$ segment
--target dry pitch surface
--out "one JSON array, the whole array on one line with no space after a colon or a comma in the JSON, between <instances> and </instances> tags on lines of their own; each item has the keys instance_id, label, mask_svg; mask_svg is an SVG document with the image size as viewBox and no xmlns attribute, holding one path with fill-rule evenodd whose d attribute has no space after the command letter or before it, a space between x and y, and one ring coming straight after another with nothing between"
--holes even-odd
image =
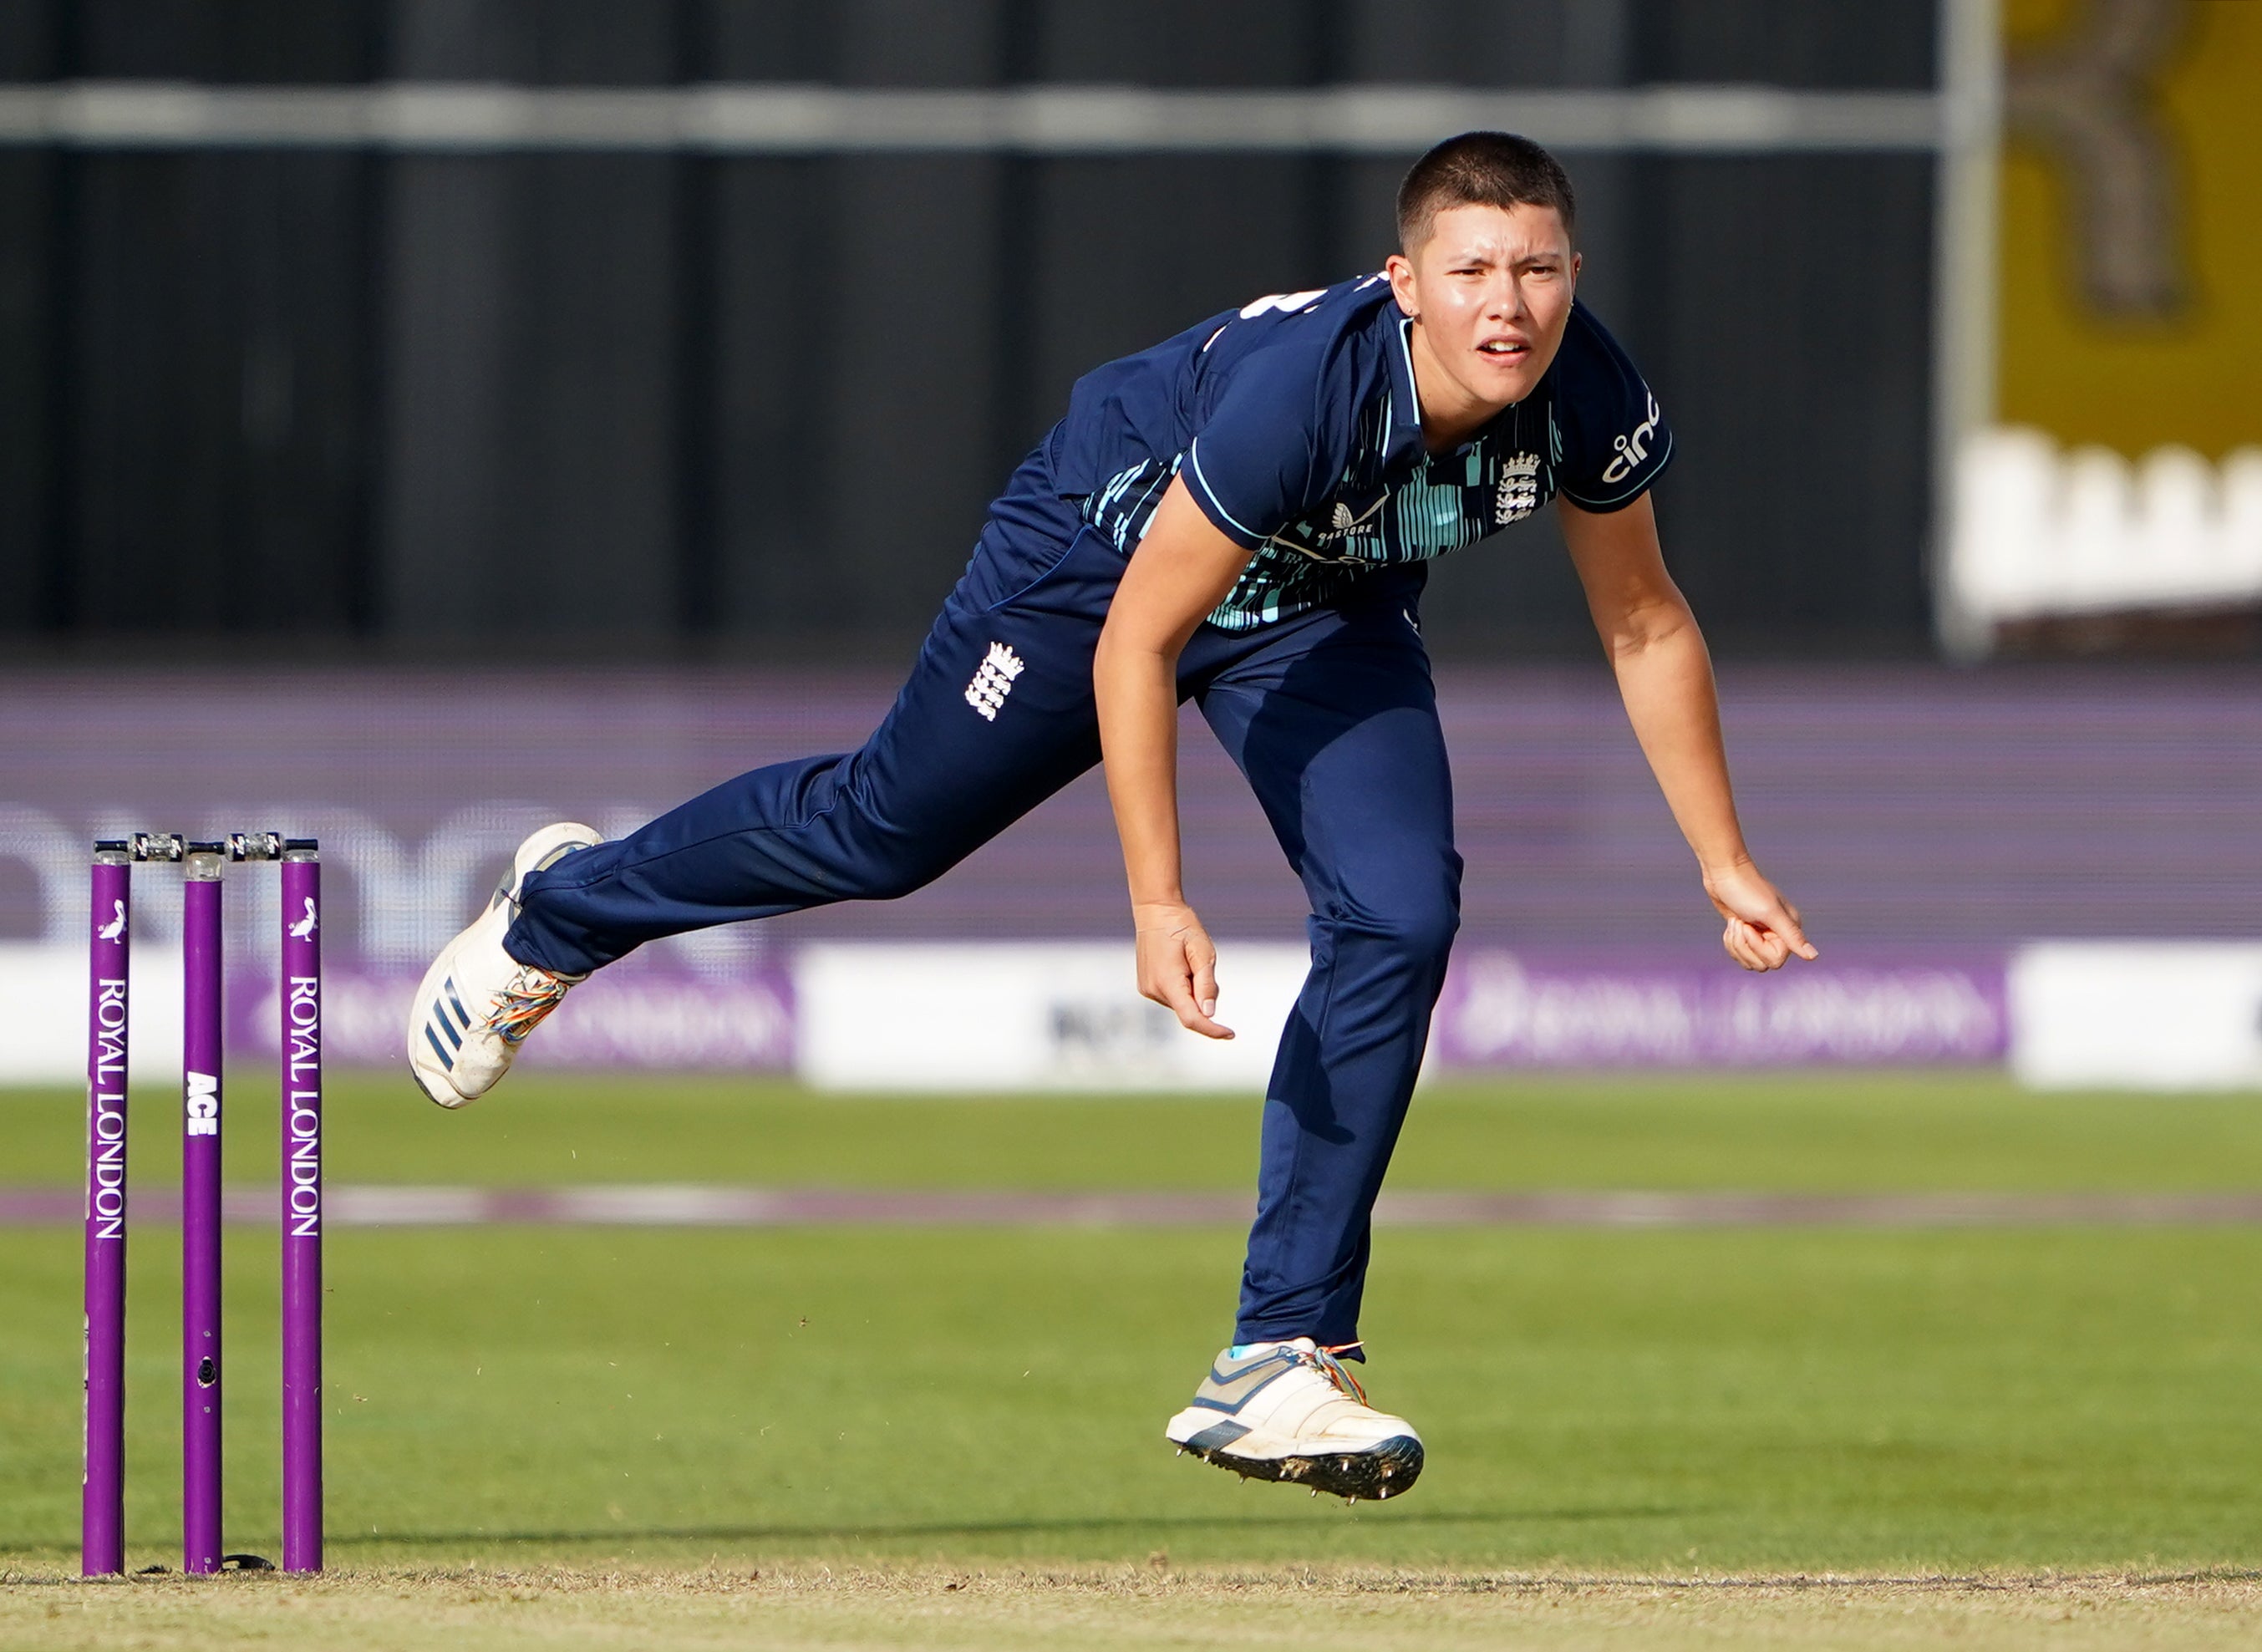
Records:
<instances>
[{"instance_id":1,"label":"dry pitch surface","mask_svg":"<svg viewBox=\"0 0 2262 1652\"><path fill-rule=\"evenodd\" d=\"M537 1647L983 1648L1298 1648L1349 1639L1371 1648L1772 1647L2082 1648L2262 1647L2262 1575L1708 1578L1174 1569L1159 1556L1144 1567L1108 1569L825 1568L753 1571L351 1570L310 1581L252 1576L193 1582L177 1576L97 1584L16 1574L0 1582L0 1643L20 1650L263 1645L385 1649Z\"/></svg>"}]
</instances>

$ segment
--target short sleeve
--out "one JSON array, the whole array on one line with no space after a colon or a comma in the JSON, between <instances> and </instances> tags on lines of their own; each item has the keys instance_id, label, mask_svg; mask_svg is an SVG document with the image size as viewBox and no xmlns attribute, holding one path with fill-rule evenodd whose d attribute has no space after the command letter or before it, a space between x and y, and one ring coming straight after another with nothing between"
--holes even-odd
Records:
<instances>
[{"instance_id":1,"label":"short sleeve","mask_svg":"<svg viewBox=\"0 0 2262 1652\"><path fill-rule=\"evenodd\" d=\"M1674 437L1659 402L1623 350L1598 321L1581 305L1574 308L1555 368L1556 416L1563 442L1555 479L1558 494L1585 510L1605 513L1625 508L1648 489L1671 460Z\"/></svg>"},{"instance_id":2,"label":"short sleeve","mask_svg":"<svg viewBox=\"0 0 2262 1652\"><path fill-rule=\"evenodd\" d=\"M1348 376L1339 352L1326 349L1323 336L1311 343L1287 340L1253 353L1233 366L1230 381L1190 444L1181 470L1192 496L1214 526L1243 547L1253 550L1322 502L1337 481L1348 455L1351 386L1335 382Z\"/></svg>"}]
</instances>

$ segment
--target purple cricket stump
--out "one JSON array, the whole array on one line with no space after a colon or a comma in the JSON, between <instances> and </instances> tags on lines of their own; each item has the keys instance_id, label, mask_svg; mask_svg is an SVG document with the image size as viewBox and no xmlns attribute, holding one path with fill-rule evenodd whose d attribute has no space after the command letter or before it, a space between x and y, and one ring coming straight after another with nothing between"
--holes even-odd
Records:
<instances>
[{"instance_id":1,"label":"purple cricket stump","mask_svg":"<svg viewBox=\"0 0 2262 1652\"><path fill-rule=\"evenodd\" d=\"M282 1232L283 1569L288 1572L319 1572L323 1567L322 1362L322 1090L319 860L317 846L310 839L288 841L281 867Z\"/></svg>"},{"instance_id":2,"label":"purple cricket stump","mask_svg":"<svg viewBox=\"0 0 2262 1652\"><path fill-rule=\"evenodd\" d=\"M183 1274L184 1569L191 1574L217 1572L221 1559L221 1107L223 992L220 883L223 859L217 845L191 844L184 862L183 935L184 1000Z\"/></svg>"},{"instance_id":3,"label":"purple cricket stump","mask_svg":"<svg viewBox=\"0 0 2262 1652\"><path fill-rule=\"evenodd\" d=\"M91 1576L124 1572L124 1388L126 1183L130 862L124 844L97 844L91 870L87 1146L84 1230L84 1382L82 1574Z\"/></svg>"}]
</instances>

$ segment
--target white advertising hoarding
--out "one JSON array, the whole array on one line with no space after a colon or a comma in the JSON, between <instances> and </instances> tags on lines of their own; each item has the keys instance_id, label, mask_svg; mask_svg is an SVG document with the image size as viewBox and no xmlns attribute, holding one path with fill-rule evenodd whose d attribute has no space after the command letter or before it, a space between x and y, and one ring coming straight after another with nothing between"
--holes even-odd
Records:
<instances>
[{"instance_id":1,"label":"white advertising hoarding","mask_svg":"<svg viewBox=\"0 0 2262 1652\"><path fill-rule=\"evenodd\" d=\"M2262 1087L2262 945L2188 942L2049 942L2028 945L2014 955L2008 977L2012 1071L2022 1084L2039 1088L2085 1087L2186 1090Z\"/></svg>"},{"instance_id":2,"label":"white advertising hoarding","mask_svg":"<svg viewBox=\"0 0 2262 1652\"><path fill-rule=\"evenodd\" d=\"M843 944L805 947L795 957L799 1073L821 1088L903 1090L1178 1089L1262 1092L1278 1040L1308 967L1308 952L1299 945L1221 943L1219 1019L1237 1033L1231 1042L1212 1041L1183 1029L1171 1013L1136 996L1132 945L1111 941L1041 944Z\"/></svg>"},{"instance_id":3,"label":"white advertising hoarding","mask_svg":"<svg viewBox=\"0 0 2262 1652\"><path fill-rule=\"evenodd\" d=\"M84 1085L89 1055L89 956L84 944L0 943L0 1001L6 1012L0 1022L0 1085ZM183 977L177 941L169 947L137 946L132 956L129 977L128 1031L130 1057L137 1083L180 1083L184 1024Z\"/></svg>"}]
</instances>

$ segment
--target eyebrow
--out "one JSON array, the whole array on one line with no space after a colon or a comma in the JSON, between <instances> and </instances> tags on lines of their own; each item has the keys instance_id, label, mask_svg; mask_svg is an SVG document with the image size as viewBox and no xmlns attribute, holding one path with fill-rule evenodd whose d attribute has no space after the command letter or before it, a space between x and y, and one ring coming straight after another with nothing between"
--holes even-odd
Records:
<instances>
[{"instance_id":1,"label":"eyebrow","mask_svg":"<svg viewBox=\"0 0 2262 1652\"><path fill-rule=\"evenodd\" d=\"M1473 252L1450 260L1448 268L1462 268L1480 264L1495 264L1504 262L1511 265L1526 265L1544 262L1565 262L1567 256L1559 250L1531 252L1502 260L1489 253Z\"/></svg>"}]
</instances>

